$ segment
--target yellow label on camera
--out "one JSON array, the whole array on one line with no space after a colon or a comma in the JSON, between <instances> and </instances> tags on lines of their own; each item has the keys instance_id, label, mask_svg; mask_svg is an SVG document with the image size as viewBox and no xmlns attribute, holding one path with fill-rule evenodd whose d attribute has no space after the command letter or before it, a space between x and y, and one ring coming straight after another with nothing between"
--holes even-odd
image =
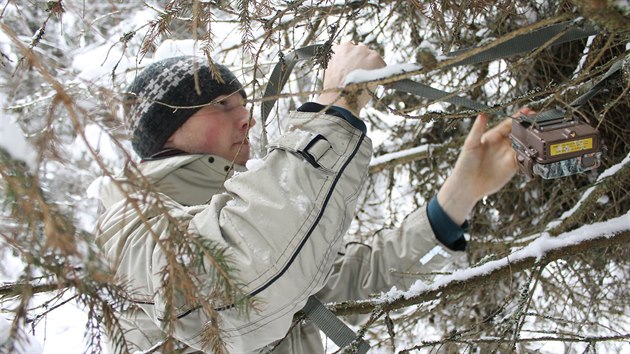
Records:
<instances>
[{"instance_id":1,"label":"yellow label on camera","mask_svg":"<svg viewBox=\"0 0 630 354\"><path fill-rule=\"evenodd\" d=\"M550 156L555 156L584 150L588 150L593 148L593 138L588 138L584 139L576 140L550 145Z\"/></svg>"}]
</instances>

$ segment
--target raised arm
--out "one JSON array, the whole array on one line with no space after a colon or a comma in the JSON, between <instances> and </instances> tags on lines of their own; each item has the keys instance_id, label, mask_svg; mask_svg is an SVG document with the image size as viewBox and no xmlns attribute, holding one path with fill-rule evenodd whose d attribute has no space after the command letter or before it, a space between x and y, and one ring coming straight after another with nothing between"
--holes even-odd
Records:
<instances>
[{"instance_id":1,"label":"raised arm","mask_svg":"<svg viewBox=\"0 0 630 354\"><path fill-rule=\"evenodd\" d=\"M385 63L381 56L375 51L362 44L355 45L349 42L346 42L333 46L333 55L324 74L324 78L323 91L316 100L317 103L324 105L333 105L341 107L351 111L354 115L358 117L361 110L370 100L370 95L368 91L364 89L358 92L345 95L341 95L341 90L347 75L351 72L358 69L376 69L384 67Z\"/></svg>"},{"instance_id":2,"label":"raised arm","mask_svg":"<svg viewBox=\"0 0 630 354\"><path fill-rule=\"evenodd\" d=\"M462 225L476 203L483 197L497 192L511 179L518 170L513 149L508 136L511 131L511 120L507 119L492 129L486 131L487 117L484 113L477 117L465 142L452 174L448 177L437 196L438 201L444 210L455 223ZM516 114L534 114L532 110L525 107Z\"/></svg>"}]
</instances>

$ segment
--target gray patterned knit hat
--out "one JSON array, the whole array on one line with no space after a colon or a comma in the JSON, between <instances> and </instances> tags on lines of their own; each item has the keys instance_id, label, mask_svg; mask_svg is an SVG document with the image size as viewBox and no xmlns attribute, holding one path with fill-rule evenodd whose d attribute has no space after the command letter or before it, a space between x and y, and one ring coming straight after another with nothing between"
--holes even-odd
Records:
<instances>
[{"instance_id":1,"label":"gray patterned knit hat","mask_svg":"<svg viewBox=\"0 0 630 354\"><path fill-rule=\"evenodd\" d=\"M170 136L191 116L206 104L222 95L229 95L237 92L246 98L242 85L228 68L222 65L214 64L218 75L214 75L205 58L188 56L170 58L152 63L141 72L137 76L127 89L124 96L124 103L127 119L132 136L132 145L137 154L142 158L150 157L160 151ZM195 89L195 73L197 77L201 94Z\"/></svg>"}]
</instances>

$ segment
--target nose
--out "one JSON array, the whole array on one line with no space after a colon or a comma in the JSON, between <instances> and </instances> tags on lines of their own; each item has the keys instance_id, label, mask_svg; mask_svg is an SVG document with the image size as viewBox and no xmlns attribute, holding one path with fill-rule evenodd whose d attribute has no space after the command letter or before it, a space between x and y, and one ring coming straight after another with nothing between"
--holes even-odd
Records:
<instances>
[{"instance_id":1,"label":"nose","mask_svg":"<svg viewBox=\"0 0 630 354\"><path fill-rule=\"evenodd\" d=\"M240 109L240 118L239 122L241 129L246 130L246 129L250 129L256 124L256 120L252 117L250 117L249 110L244 106L238 109Z\"/></svg>"}]
</instances>

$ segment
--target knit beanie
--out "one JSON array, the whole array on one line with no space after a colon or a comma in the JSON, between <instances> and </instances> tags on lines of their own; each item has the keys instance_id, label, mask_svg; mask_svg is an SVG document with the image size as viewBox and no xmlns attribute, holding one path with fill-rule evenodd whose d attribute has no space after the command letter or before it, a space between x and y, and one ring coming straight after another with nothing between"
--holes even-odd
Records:
<instances>
[{"instance_id":1,"label":"knit beanie","mask_svg":"<svg viewBox=\"0 0 630 354\"><path fill-rule=\"evenodd\" d=\"M247 98L242 85L228 68L219 64L213 64L214 72L204 57L182 56L165 59L152 63L137 75L124 94L124 105L128 123L132 136L132 147L141 158L148 158L160 151L170 136L204 105L208 104L221 95L228 95L238 92L242 97ZM199 94L195 84L195 74L198 79Z\"/></svg>"}]
</instances>

